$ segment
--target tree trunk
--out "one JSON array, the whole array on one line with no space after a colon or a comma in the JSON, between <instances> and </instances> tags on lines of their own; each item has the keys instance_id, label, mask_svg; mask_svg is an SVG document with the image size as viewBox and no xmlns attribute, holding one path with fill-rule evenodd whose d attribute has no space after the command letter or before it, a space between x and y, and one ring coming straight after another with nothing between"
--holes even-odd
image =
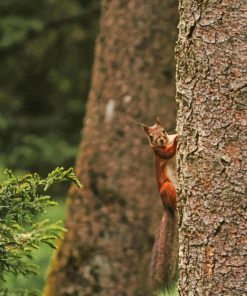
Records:
<instances>
[{"instance_id":1,"label":"tree trunk","mask_svg":"<svg viewBox=\"0 0 247 296\"><path fill-rule=\"evenodd\" d=\"M180 217L180 281L179 285L180 295L207 295L242 296L247 294L246 272L247 268L245 255L247 250L246 209L246 196L244 178L246 174L246 100L243 96L246 92L246 44L244 40L246 32L246 2L229 0L221 1L184 1L180 0L180 11L179 38L177 48L177 73L178 131L180 138L178 177L179 189L178 188Z\"/></svg>"},{"instance_id":2,"label":"tree trunk","mask_svg":"<svg viewBox=\"0 0 247 296\"><path fill-rule=\"evenodd\" d=\"M152 154L147 144L145 136L138 121L152 123L158 114L164 121L168 130L175 127L175 107L174 94L175 90L173 53L177 32L177 1L146 0L116 1L107 0L103 2L100 32L97 42L92 84L85 121L82 140L76 165L77 173L85 187L82 191L72 187L69 200L66 226L68 230L53 262L44 295L136 295L150 295L148 280L149 274L150 257L155 231L161 218L162 208L155 180Z\"/></svg>"}]
</instances>

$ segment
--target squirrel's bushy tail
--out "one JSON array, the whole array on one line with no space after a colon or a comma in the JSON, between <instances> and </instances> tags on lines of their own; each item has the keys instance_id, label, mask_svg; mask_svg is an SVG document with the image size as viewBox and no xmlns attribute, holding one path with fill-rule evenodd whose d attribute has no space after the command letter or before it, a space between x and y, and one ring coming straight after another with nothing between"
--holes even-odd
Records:
<instances>
[{"instance_id":1,"label":"squirrel's bushy tail","mask_svg":"<svg viewBox=\"0 0 247 296\"><path fill-rule=\"evenodd\" d=\"M177 212L173 213L173 212L165 209L158 229L156 234L155 241L152 252L151 275L153 282L154 286L162 285L168 287L173 283L176 278L177 274L178 252L178 217Z\"/></svg>"}]
</instances>

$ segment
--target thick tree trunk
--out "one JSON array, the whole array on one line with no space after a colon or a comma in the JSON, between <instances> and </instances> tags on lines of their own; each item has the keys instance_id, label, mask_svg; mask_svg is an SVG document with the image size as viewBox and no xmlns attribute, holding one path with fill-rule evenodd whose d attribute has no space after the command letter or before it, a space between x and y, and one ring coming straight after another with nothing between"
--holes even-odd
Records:
<instances>
[{"instance_id":1,"label":"thick tree trunk","mask_svg":"<svg viewBox=\"0 0 247 296\"><path fill-rule=\"evenodd\" d=\"M180 11L179 38L177 48L177 101L179 106L178 115L178 132L180 136L179 162L178 175L181 222L180 229L180 295L219 295L240 296L247 295L246 271L247 267L245 255L247 250L246 207L246 168L246 97L246 68L247 60L245 39L246 35L246 3L242 1L227 0L223 1L184 1L180 0Z\"/></svg>"},{"instance_id":2,"label":"thick tree trunk","mask_svg":"<svg viewBox=\"0 0 247 296\"><path fill-rule=\"evenodd\" d=\"M162 208L155 180L152 155L138 121L152 123L158 113L166 124L167 129L174 127L175 123L174 78L173 53L177 32L177 1L146 0L116 1L106 0L103 5L100 32L96 46L96 56L93 74L93 78L83 133L83 137L76 166L77 172L86 189L82 191L72 187L68 206L67 225L68 231L54 260L44 295L132 295L150 295L148 284L150 257L155 231L161 217Z\"/></svg>"}]
</instances>

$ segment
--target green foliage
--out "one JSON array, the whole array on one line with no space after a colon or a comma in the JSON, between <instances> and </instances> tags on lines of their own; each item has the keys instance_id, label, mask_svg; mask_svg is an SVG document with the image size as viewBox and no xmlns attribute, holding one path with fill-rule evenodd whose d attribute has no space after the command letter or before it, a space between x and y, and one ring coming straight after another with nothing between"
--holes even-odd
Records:
<instances>
[{"instance_id":1,"label":"green foliage","mask_svg":"<svg viewBox=\"0 0 247 296\"><path fill-rule=\"evenodd\" d=\"M6 274L11 273L16 276L21 274L26 277L37 272L37 267L25 258L31 259L33 251L39 248L41 243L47 244L50 247L55 248L55 240L60 237L64 229L61 222L51 223L47 219L40 222L34 222L35 215L46 212L48 208L57 204L45 192L53 185L65 181L72 181L80 187L82 186L76 177L72 169L66 170L62 168L58 168L48 174L47 178L42 179L38 174L28 174L22 177L16 177L9 171L6 172L7 176L0 184L0 281L4 281ZM2 289L0 295L5 295L7 290ZM28 295L26 291L22 292L17 293L25 293L20 295Z\"/></svg>"},{"instance_id":2,"label":"green foliage","mask_svg":"<svg viewBox=\"0 0 247 296\"><path fill-rule=\"evenodd\" d=\"M0 25L4 34L0 42L0 48L5 48L15 44L23 40L26 36L29 31L38 32L42 30L42 24L40 21L33 19L28 20L18 17L7 17L9 18L5 18L0 21Z\"/></svg>"},{"instance_id":3,"label":"green foliage","mask_svg":"<svg viewBox=\"0 0 247 296\"><path fill-rule=\"evenodd\" d=\"M45 176L52 168L62 164L65 167L73 165L76 154L76 149L80 139L80 133L89 88L94 49L94 45L99 15L99 0L11 0L0 0L0 82L1 86L0 95L0 131L1 135L0 150L0 165L14 170L37 171Z\"/></svg>"},{"instance_id":4,"label":"green foliage","mask_svg":"<svg viewBox=\"0 0 247 296\"><path fill-rule=\"evenodd\" d=\"M20 275L17 277L11 274L6 276L6 283L4 284L10 291L19 289L25 290L30 288L30 282L32 288L37 290L42 291L44 287L50 261L52 254L54 250L44 243L40 248L34 251L32 255L32 263L40 267L39 268L36 275L31 275L27 278L24 276ZM65 198L61 196L55 199L58 203L58 206L48 208L46 213L41 213L35 217L35 221L41 221L45 219L49 219L50 223L54 223L59 220L64 220L66 212L66 205Z\"/></svg>"},{"instance_id":5,"label":"green foliage","mask_svg":"<svg viewBox=\"0 0 247 296\"><path fill-rule=\"evenodd\" d=\"M78 145L89 87L94 51L94 44L98 25L100 0L4 0L0 0L0 85L0 131L1 135L0 148L0 179L7 179L1 174L7 166L16 173L21 174L26 171L37 171L44 176L54 167L61 165L67 167L73 165ZM62 224L56 224L54 219L54 223L32 222L32 225L24 222L15 229L16 235L7 232L9 239L24 239L26 233L35 232L36 239L40 239L42 235L42 229L46 231L48 236L56 236L48 226L52 224L59 228ZM3 263L10 264L10 257L3 261L2 252L9 250L16 256L21 252L21 247L15 249L12 244L7 250L1 242L4 229L0 229L0 274L6 271L11 274ZM37 260L38 265L43 264L43 257L47 261L48 246L44 245L41 249L32 251ZM29 214L36 219L38 210L31 208ZM18 258L23 262L28 262L29 253L25 249L26 255L22 258ZM61 184L54 188L61 194ZM44 189L43 185L38 190L39 194ZM0 228L3 220L0 212ZM54 241L47 238L45 244ZM15 273L11 280L14 284ZM8 280L7 287L12 286ZM33 272L38 271L34 267ZM49 207L42 210L47 211ZM9 280L9 275L5 277Z\"/></svg>"},{"instance_id":6,"label":"green foliage","mask_svg":"<svg viewBox=\"0 0 247 296\"><path fill-rule=\"evenodd\" d=\"M40 291L36 290L29 291L24 289L21 289L17 291L11 292L7 289L8 288L2 289L0 287L0 296L40 296Z\"/></svg>"},{"instance_id":7,"label":"green foliage","mask_svg":"<svg viewBox=\"0 0 247 296\"><path fill-rule=\"evenodd\" d=\"M156 296L178 296L177 283L173 283L175 284L168 289L166 289L164 288L157 291Z\"/></svg>"}]
</instances>

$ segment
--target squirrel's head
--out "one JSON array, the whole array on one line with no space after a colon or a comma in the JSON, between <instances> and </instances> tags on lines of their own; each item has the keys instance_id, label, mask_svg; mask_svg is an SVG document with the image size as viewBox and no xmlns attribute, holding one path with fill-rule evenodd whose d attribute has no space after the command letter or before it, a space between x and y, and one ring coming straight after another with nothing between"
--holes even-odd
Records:
<instances>
[{"instance_id":1,"label":"squirrel's head","mask_svg":"<svg viewBox=\"0 0 247 296\"><path fill-rule=\"evenodd\" d=\"M142 126L147 135L149 141L151 146L156 146L154 147L161 146L165 146L168 142L168 136L159 118L157 117L156 123L152 126L150 127L144 124L142 124Z\"/></svg>"}]
</instances>

